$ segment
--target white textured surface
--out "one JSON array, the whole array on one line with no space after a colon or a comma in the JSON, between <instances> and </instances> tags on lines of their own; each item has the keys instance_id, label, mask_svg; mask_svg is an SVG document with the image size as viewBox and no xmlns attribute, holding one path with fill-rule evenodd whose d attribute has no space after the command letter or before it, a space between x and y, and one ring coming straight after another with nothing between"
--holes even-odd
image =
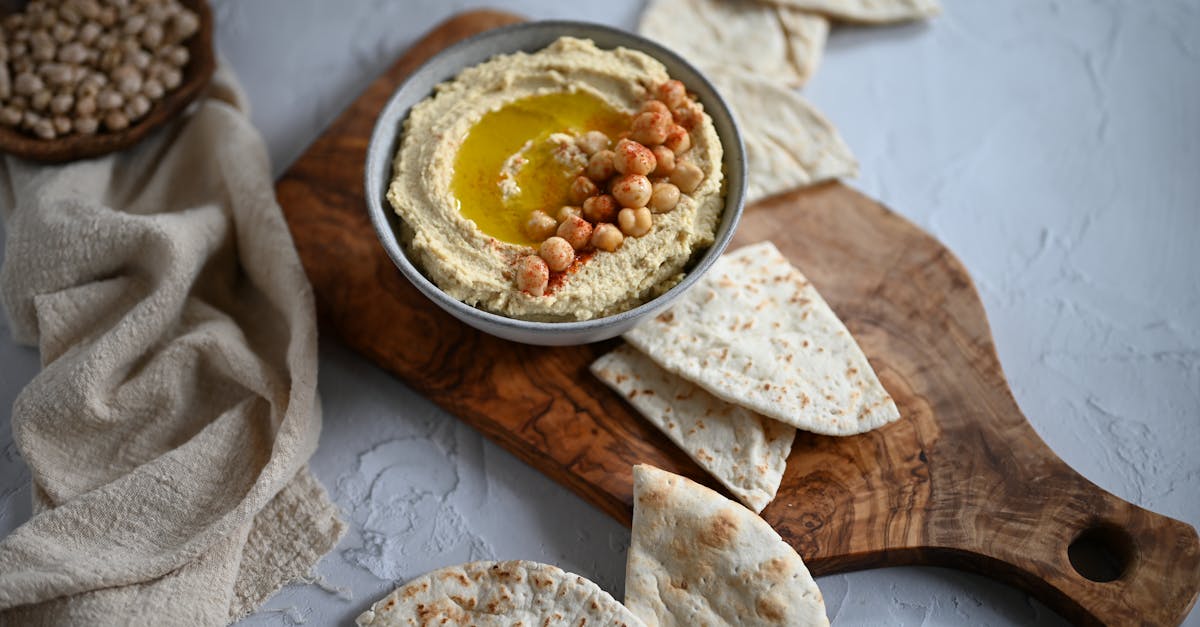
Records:
<instances>
[{"instance_id":1,"label":"white textured surface","mask_svg":"<svg viewBox=\"0 0 1200 627\"><path fill-rule=\"evenodd\" d=\"M1200 523L1200 252L1200 11L1195 1L950 0L945 15L929 25L837 29L806 95L836 123L863 164L859 187L933 232L962 258L981 289L1004 367L1020 405L1050 446L1084 475L1127 500L1196 525ZM620 597L628 531L330 339L323 342L321 383L325 412L325 432L312 466L345 511L352 531L318 569L321 584L289 586L246 624L345 623L396 582L441 565L478 557L525 558L552 562L586 575ZM267 138L277 173L286 167L353 96L430 26L469 3L436 0L218 2L218 45L240 74L255 107L253 119ZM834 625L1061 624L1061 619L1022 593L976 576L935 568L899 568L819 578ZM35 351L13 345L6 331L0 334L0 517L2 535L30 516L29 474L11 444L8 407L39 366ZM526 0L496 3L529 16L585 19L633 27L640 1L612 0L587 4ZM1186 624L1200 625L1196 610Z\"/></svg>"}]
</instances>

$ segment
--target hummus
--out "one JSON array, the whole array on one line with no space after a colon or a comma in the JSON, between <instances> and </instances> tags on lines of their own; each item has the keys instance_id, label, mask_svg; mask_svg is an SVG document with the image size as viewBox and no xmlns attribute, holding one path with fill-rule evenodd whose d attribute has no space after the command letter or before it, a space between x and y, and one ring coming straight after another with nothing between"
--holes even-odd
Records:
<instances>
[{"instance_id":1,"label":"hummus","mask_svg":"<svg viewBox=\"0 0 1200 627\"><path fill-rule=\"evenodd\" d=\"M707 113L690 130L691 149L679 157L697 165L705 176L699 187L682 197L673 211L654 215L654 227L646 236L626 238L618 250L582 252L565 272L552 274L547 292L536 296L513 287L517 261L535 251L537 244L521 235L521 222L532 204L553 216L567 201L564 187L553 181L523 191L521 173L536 166L553 178L555 169L579 168L580 157L563 137L598 129L615 136L613 119L628 121L651 96L651 89L671 79L663 65L646 54L628 49L602 50L588 40L563 37L539 52L497 56L436 87L434 95L414 107L408 116L387 197L402 221L402 240L411 259L445 292L464 303L508 317L546 321L586 320L630 309L661 294L679 281L694 254L712 244L724 203L721 144ZM472 133L485 133L481 120L502 111L531 118L532 129L542 117L550 131L541 137L477 137L472 149ZM507 121L489 132L518 133L527 126Z\"/></svg>"}]
</instances>

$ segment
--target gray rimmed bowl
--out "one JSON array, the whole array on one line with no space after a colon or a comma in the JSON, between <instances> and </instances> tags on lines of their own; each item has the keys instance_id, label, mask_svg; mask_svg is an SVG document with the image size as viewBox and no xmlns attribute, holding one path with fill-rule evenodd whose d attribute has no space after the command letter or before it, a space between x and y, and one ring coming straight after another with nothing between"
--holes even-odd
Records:
<instances>
[{"instance_id":1,"label":"gray rimmed bowl","mask_svg":"<svg viewBox=\"0 0 1200 627\"><path fill-rule=\"evenodd\" d=\"M729 108L706 78L681 57L656 43L633 34L603 25L565 21L543 21L525 23L494 29L460 42L436 54L402 83L380 113L371 136L365 167L365 191L368 213L383 247L402 274L424 295L459 320L482 331L511 341L541 345L573 345L605 340L624 333L643 320L656 315L671 305L682 293L693 286L727 247L741 216L744 203L746 164L741 136ZM584 321L562 322L533 322L505 317L473 307L449 296L428 279L407 256L398 238L400 220L385 198L392 175L394 157L401 145L403 123L412 107L430 95L437 84L455 77L460 71L496 56L520 51L533 52L546 47L562 35L590 39L603 49L622 47L643 51L664 64L672 77L680 80L696 95L713 121L724 151L723 168L726 184L726 203L713 246L703 252L681 282L663 294L635 308L613 315Z\"/></svg>"}]
</instances>

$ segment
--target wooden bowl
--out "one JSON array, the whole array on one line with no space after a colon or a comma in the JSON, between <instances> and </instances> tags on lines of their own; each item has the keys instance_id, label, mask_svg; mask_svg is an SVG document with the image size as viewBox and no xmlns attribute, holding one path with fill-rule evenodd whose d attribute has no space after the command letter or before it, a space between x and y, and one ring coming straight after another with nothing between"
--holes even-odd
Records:
<instances>
[{"instance_id":1,"label":"wooden bowl","mask_svg":"<svg viewBox=\"0 0 1200 627\"><path fill-rule=\"evenodd\" d=\"M72 134L59 138L45 140L11 127L0 127L0 151L34 161L49 163L58 163L93 157L117 151L132 146L185 109L207 86L215 69L215 59L212 46L213 28L212 12L206 0L181 0L181 4L195 12L199 19L199 29L185 42L189 53L189 61L182 71L182 81L178 87L166 93L141 120L118 132L99 131L93 135Z\"/></svg>"}]
</instances>

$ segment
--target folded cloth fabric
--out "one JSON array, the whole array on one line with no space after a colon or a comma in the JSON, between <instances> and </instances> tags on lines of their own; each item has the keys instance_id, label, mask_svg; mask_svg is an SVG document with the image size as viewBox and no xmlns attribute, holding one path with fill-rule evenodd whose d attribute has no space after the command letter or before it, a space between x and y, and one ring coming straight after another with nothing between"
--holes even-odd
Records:
<instances>
[{"instance_id":1,"label":"folded cloth fabric","mask_svg":"<svg viewBox=\"0 0 1200 627\"><path fill-rule=\"evenodd\" d=\"M317 338L312 294L275 197L264 143L248 121L236 79L221 69L209 94L186 115L126 152L60 166L38 165L7 157L0 167L0 204L6 236L0 290L16 340L38 345L44 368L15 400L12 423L14 440L34 479L34 517L0 542L0 624L224 624L249 612L285 583L304 574L336 544L345 528L326 493L304 466L317 444L321 421L316 389Z\"/></svg>"}]
</instances>

